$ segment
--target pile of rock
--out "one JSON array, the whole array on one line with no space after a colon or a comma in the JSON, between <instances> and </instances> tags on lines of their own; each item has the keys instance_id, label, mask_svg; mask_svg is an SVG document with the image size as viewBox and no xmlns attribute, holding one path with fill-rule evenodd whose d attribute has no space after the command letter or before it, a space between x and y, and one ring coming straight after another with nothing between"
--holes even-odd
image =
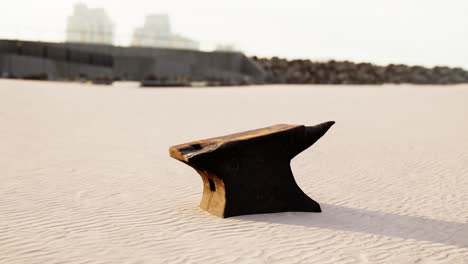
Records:
<instances>
[{"instance_id":1,"label":"pile of rock","mask_svg":"<svg viewBox=\"0 0 468 264\"><path fill-rule=\"evenodd\" d=\"M429 68L418 66L396 65L392 64L385 66L379 66L368 63L356 63L345 61L314 62L309 60L288 60L276 57L270 59L264 58L252 57L267 73L266 83L325 84L372 84L395 83L434 84L445 84L468 83L468 72L460 68L438 67Z\"/></svg>"}]
</instances>

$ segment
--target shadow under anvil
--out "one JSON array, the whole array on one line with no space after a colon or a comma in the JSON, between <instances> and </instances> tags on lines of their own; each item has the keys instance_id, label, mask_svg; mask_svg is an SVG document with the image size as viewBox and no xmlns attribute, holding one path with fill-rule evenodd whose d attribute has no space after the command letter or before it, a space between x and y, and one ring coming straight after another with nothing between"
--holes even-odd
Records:
<instances>
[{"instance_id":1,"label":"shadow under anvil","mask_svg":"<svg viewBox=\"0 0 468 264\"><path fill-rule=\"evenodd\" d=\"M408 216L356 208L352 208L328 204L322 204L323 213L319 214L296 212L266 214L235 216L233 220L253 222L260 222L290 225L348 231L408 239L412 239L420 241L427 241L460 247L463 248L468 248L468 223L460 223L426 218L414 216Z\"/></svg>"}]
</instances>

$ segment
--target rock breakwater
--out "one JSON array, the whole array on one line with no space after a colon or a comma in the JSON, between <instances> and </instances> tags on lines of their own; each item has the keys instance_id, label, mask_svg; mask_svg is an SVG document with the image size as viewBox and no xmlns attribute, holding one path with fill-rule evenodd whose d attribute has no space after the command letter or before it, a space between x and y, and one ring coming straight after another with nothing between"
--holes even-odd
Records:
<instances>
[{"instance_id":1,"label":"rock breakwater","mask_svg":"<svg viewBox=\"0 0 468 264\"><path fill-rule=\"evenodd\" d=\"M402 83L425 84L447 84L468 83L468 71L461 68L454 68L438 66L430 68L419 66L410 66L399 64L390 64L386 66L380 66L369 63L355 63L347 61L337 61L331 60L327 62L317 62L309 60L289 60L277 57L269 58L264 58L252 57L265 71L267 75L265 82L270 83L312 84L376 84L393 83L397 84Z\"/></svg>"}]
</instances>

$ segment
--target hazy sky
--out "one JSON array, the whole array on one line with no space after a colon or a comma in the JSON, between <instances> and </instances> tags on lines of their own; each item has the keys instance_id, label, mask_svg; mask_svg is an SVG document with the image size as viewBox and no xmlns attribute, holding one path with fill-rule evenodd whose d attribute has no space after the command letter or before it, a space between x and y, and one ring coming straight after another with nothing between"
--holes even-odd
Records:
<instances>
[{"instance_id":1,"label":"hazy sky","mask_svg":"<svg viewBox=\"0 0 468 264\"><path fill-rule=\"evenodd\" d=\"M340 60L368 61L381 64L396 63L461 66L468 69L468 0L394 0L390 1L368 0L291 0L287 1L265 0L237 0L233 1L211 0L82 0L91 8L104 7L116 26L116 44L125 45L129 43L134 28L143 24L145 15L151 13L169 13L173 31L200 41L203 49L210 50L218 43L231 43L249 55L270 56L274 55L291 58L327 59L332 58ZM1 4L0 27L0 38L14 38L63 41L67 17L72 13L75 0L6 0Z\"/></svg>"}]
</instances>

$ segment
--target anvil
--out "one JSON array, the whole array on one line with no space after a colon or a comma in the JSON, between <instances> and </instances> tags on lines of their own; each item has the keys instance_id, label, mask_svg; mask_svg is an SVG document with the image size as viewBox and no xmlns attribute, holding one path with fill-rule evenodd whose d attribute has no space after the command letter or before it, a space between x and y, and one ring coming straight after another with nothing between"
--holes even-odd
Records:
<instances>
[{"instance_id":1,"label":"anvil","mask_svg":"<svg viewBox=\"0 0 468 264\"><path fill-rule=\"evenodd\" d=\"M307 212L321 212L320 205L304 193L297 184L293 176L290 165L291 159L320 139L335 122L331 121L313 126L279 124L268 127L224 136L196 141L170 147L170 156L185 163L193 168L200 174L203 181L203 196L199 207L219 217L228 217L249 214L268 213L292 211Z\"/></svg>"}]
</instances>

